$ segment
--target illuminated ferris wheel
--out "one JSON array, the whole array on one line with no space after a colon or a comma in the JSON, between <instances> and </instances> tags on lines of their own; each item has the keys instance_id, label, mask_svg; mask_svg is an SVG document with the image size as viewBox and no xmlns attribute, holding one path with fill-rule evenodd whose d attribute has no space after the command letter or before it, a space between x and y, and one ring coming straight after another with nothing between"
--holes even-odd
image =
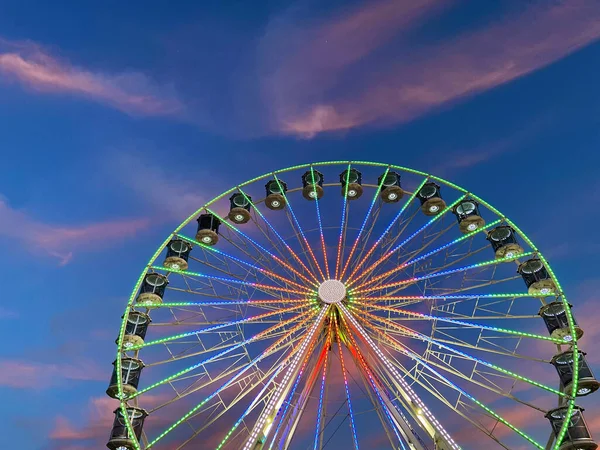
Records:
<instances>
[{"instance_id":1,"label":"illuminated ferris wheel","mask_svg":"<svg viewBox=\"0 0 600 450\"><path fill-rule=\"evenodd\" d=\"M488 448L597 449L576 400L600 388L576 342L583 333L548 262L529 239L513 222L476 195L438 177L398 166L367 162L334 161L296 166L266 174L235 186L200 208L167 237L144 268L127 304L117 341L118 351L107 395L119 401L107 446L112 450L157 449L416 449L461 449L474 442Z\"/></svg>"}]
</instances>

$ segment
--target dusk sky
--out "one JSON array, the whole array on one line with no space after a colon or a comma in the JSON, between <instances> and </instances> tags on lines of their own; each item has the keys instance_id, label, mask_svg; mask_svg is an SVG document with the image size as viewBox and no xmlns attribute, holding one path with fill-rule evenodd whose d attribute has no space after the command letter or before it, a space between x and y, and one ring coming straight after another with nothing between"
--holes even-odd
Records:
<instances>
[{"instance_id":1,"label":"dusk sky","mask_svg":"<svg viewBox=\"0 0 600 450\"><path fill-rule=\"evenodd\" d=\"M476 193L511 218L541 249L561 281L585 334L580 346L600 376L600 282L597 259L600 241L595 225L600 221L600 82L600 3L596 0L507 0L502 2L454 0L214 1L64 1L4 0L0 2L0 149L3 165L0 181L0 238L3 299L0 303L0 448L80 450L102 448L108 439L114 405L105 395L115 353L115 339L129 294L149 257L176 226L207 201L231 187L263 173L297 164L330 160L364 160L395 164L433 173ZM591 430L600 439L600 393L580 400Z\"/></svg>"}]
</instances>

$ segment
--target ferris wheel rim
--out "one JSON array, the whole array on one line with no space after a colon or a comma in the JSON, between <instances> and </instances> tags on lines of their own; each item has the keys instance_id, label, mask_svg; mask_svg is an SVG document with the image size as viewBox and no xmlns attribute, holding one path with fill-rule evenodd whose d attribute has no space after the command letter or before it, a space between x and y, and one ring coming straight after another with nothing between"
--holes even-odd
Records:
<instances>
[{"instance_id":1,"label":"ferris wheel rim","mask_svg":"<svg viewBox=\"0 0 600 450\"><path fill-rule=\"evenodd\" d=\"M294 170L308 168L312 171L314 167L340 165L346 165L382 167L421 176L450 187L468 196L501 217L530 247L547 269L552 280L557 286L557 297L560 297L566 311L570 332L574 339L572 345L575 371L577 370L579 355L577 344L577 334L573 318L570 312L569 303L559 281L547 260L535 245L520 228L505 215L483 199L458 185L437 176L421 171L401 166L377 162L363 161L348 161L334 160L302 164L272 171L246 181L233 187L212 199L197 210L180 224L167 238L152 256L148 263L144 268L132 292L126 307L118 338L116 361L117 369L124 354L123 340L127 315L135 303L135 297L138 292L144 278L160 254L173 238L200 213L216 202L248 185L269 177L274 176ZM575 375L571 388L571 395L567 400L568 408L566 414L570 415L575 407L575 399L577 392L577 378ZM131 423L126 413L127 403L121 399L119 407L123 414L128 429L131 429ZM555 450L557 449L568 428L568 421L564 421L555 446ZM124 398L122 389L121 372L117 370L117 374L119 381L119 395Z\"/></svg>"}]
</instances>

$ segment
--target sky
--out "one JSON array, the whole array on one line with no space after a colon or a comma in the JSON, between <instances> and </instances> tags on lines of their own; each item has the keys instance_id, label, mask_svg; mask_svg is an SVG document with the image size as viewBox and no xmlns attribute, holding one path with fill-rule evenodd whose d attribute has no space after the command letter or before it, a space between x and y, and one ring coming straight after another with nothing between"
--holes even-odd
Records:
<instances>
[{"instance_id":1,"label":"sky","mask_svg":"<svg viewBox=\"0 0 600 450\"><path fill-rule=\"evenodd\" d=\"M323 160L374 160L431 172L471 190L501 210L523 229L550 260L586 333L581 344L599 374L600 356L592 345L600 340L596 325L599 284L596 259L600 243L594 224L600 220L600 182L596 172L600 166L600 4L594 0L553 0L485 2L458 0L287 1L117 2L5 0L0 3L0 151L3 169L0 179L0 277L4 294L0 306L0 398L0 448L11 446L16 432L22 449L88 449L107 438L111 404L104 395L115 352L114 341L127 297L143 266L167 234L207 200L243 181L276 168ZM580 400L592 429L600 439L600 409L588 398Z\"/></svg>"}]
</instances>

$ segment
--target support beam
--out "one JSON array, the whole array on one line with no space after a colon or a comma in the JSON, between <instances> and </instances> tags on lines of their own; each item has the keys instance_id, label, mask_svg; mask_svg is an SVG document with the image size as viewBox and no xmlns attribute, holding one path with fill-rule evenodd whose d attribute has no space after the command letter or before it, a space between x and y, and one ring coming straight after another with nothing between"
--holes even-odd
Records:
<instances>
[{"instance_id":1,"label":"support beam","mask_svg":"<svg viewBox=\"0 0 600 450\"><path fill-rule=\"evenodd\" d=\"M443 450L460 450L460 448L454 441L449 434L437 420L422 401L402 377L384 354L377 346L360 324L356 321L347 308L342 304L336 305L355 332L359 335L375 354L382 364L382 368L384 369L393 385L408 407L408 411L429 435L434 442L436 449Z\"/></svg>"},{"instance_id":2,"label":"support beam","mask_svg":"<svg viewBox=\"0 0 600 450\"><path fill-rule=\"evenodd\" d=\"M298 351L286 372L277 389L260 415L243 447L243 450L258 450L262 449L270 431L274 420L280 408L291 389L301 367L301 363L307 356L310 349L319 335L318 331L322 330L324 319L329 311L329 307L325 307L319 313L302 342Z\"/></svg>"}]
</instances>

